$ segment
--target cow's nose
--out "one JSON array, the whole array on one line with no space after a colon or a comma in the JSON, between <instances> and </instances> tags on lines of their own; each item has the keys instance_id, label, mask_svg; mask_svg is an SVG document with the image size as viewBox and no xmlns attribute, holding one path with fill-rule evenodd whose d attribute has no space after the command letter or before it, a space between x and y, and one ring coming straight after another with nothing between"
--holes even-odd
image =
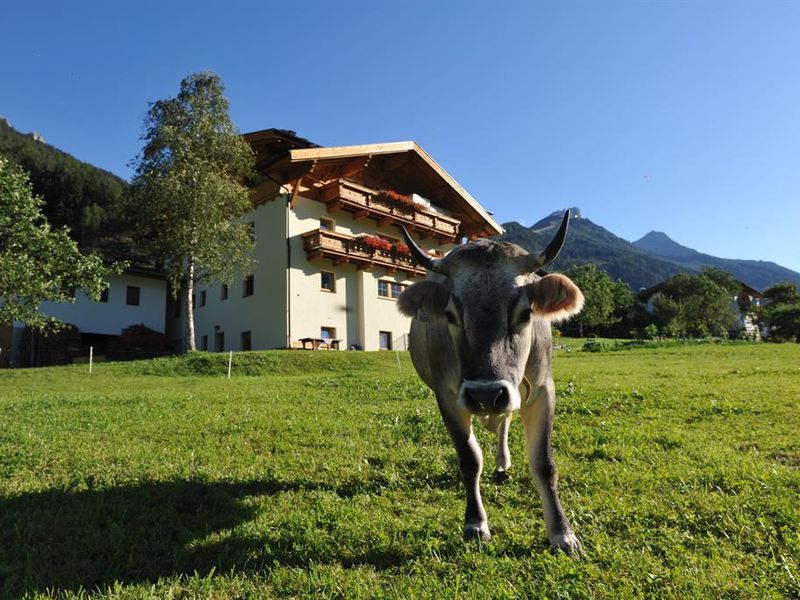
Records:
<instances>
[{"instance_id":1,"label":"cow's nose","mask_svg":"<svg viewBox=\"0 0 800 600\"><path fill-rule=\"evenodd\" d=\"M468 409L474 412L501 412L506 410L509 404L510 397L507 387L501 383L487 382L475 383L465 382L463 391L465 404Z\"/></svg>"}]
</instances>

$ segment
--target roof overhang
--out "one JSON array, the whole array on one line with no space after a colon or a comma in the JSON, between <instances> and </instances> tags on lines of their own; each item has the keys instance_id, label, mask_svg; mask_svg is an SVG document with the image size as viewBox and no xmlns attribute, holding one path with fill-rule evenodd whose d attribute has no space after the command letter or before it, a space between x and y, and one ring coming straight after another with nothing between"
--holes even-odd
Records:
<instances>
[{"instance_id":1,"label":"roof overhang","mask_svg":"<svg viewBox=\"0 0 800 600\"><path fill-rule=\"evenodd\" d=\"M244 136L254 147L259 157L257 161L260 171L283 184L303 180L314 182L361 175L369 182L370 177L392 186L397 191L405 194L416 193L429 199L437 205L462 219L462 234L469 236L491 236L500 234L505 231L480 204L450 175L415 142L407 141L349 146L320 147L305 145L311 143L301 138L288 139L278 155L267 156L259 152L258 144L264 132L255 132Z\"/></svg>"}]
</instances>

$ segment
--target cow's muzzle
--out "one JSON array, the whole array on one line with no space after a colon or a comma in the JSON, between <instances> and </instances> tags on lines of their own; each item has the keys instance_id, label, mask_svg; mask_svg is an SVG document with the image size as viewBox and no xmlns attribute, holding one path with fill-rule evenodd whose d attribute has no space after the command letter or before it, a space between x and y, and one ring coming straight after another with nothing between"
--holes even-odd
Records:
<instances>
[{"instance_id":1,"label":"cow's muzzle","mask_svg":"<svg viewBox=\"0 0 800 600\"><path fill-rule=\"evenodd\" d=\"M473 413L502 413L517 410L520 406L520 395L518 389L506 380L486 381L471 381L463 381L458 394L458 403L461 408Z\"/></svg>"}]
</instances>

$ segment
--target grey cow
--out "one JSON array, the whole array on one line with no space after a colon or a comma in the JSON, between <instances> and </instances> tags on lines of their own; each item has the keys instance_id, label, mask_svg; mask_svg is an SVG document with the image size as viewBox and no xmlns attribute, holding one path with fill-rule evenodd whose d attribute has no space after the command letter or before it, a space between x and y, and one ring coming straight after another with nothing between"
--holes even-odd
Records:
<instances>
[{"instance_id":1,"label":"grey cow","mask_svg":"<svg viewBox=\"0 0 800 600\"><path fill-rule=\"evenodd\" d=\"M550 443L555 397L551 366L552 346L550 323L580 312L585 299L575 283L561 274L538 276L536 271L555 259L563 244L569 221L568 210L554 239L540 255L531 255L515 244L479 240L455 248L443 258L434 259L420 249L403 229L404 237L415 259L428 270L427 278L408 287L399 298L398 309L411 318L410 351L415 368L424 382L434 391L442 417L456 450L467 498L463 537L490 540L487 516L482 503L479 484L483 457L472 430L472 415L476 416L482 425L498 435L495 478L503 479L511 463L508 447L508 430L513 412L519 410L523 423L530 470L541 497L550 547L575 555L582 549L558 500L557 475Z\"/></svg>"}]
</instances>

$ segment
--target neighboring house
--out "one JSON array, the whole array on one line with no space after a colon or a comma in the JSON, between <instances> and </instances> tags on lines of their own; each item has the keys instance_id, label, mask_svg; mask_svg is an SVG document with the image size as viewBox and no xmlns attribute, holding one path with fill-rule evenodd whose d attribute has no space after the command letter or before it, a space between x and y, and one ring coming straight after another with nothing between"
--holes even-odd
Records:
<instances>
[{"instance_id":1,"label":"neighboring house","mask_svg":"<svg viewBox=\"0 0 800 600\"><path fill-rule=\"evenodd\" d=\"M764 297L762 293L743 282L737 281L741 287L740 292L730 298L737 312L737 325L743 336L755 340L760 340L766 336L766 332L762 331L754 317L754 307L759 307ZM663 282L649 288L643 288L638 292L637 297L644 305L645 309L649 312L654 311L649 299L663 288Z\"/></svg>"},{"instance_id":2,"label":"neighboring house","mask_svg":"<svg viewBox=\"0 0 800 600\"><path fill-rule=\"evenodd\" d=\"M413 141L341 147L319 147L289 131L270 129L243 135L255 150L261 182L252 189L253 210L245 218L252 223L255 245L256 268L235 285L197 285L194 298L196 342L199 350L222 351L299 347L303 344L370 350L402 348L411 321L396 310L396 300L403 288L424 274L407 253L399 227L404 224L423 248L435 253L446 252L463 239L494 235L503 231L486 210ZM167 314L167 334L179 345L183 339L185 311L173 300Z\"/></svg>"},{"instance_id":3,"label":"neighboring house","mask_svg":"<svg viewBox=\"0 0 800 600\"><path fill-rule=\"evenodd\" d=\"M742 282L739 282L741 286L741 292L734 298L738 311L738 324L742 331L744 336L756 340L760 340L766 336L767 332L762 330L754 316L753 307L760 307L764 298L764 294Z\"/></svg>"},{"instance_id":4,"label":"neighboring house","mask_svg":"<svg viewBox=\"0 0 800 600\"><path fill-rule=\"evenodd\" d=\"M88 346L94 346L98 355L103 353L109 342L117 338L123 330L133 325L142 325L164 334L167 294L164 274L151 269L129 268L124 273L109 277L109 286L103 293L99 301L93 301L80 291L76 291L74 303L43 302L40 309L43 314L54 317L77 328L80 337L76 353L81 353L81 349L88 352ZM22 347L26 327L20 323L15 323L13 327L0 328L0 367L36 364L40 363L27 356L31 349Z\"/></svg>"}]
</instances>

